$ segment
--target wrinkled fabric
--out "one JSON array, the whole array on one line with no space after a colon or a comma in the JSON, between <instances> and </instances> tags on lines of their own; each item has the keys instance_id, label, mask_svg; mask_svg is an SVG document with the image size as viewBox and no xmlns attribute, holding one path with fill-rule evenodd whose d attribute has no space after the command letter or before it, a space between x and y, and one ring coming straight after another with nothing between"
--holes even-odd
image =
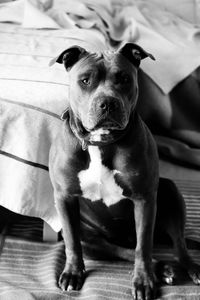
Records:
<instances>
[{"instance_id":1,"label":"wrinkled fabric","mask_svg":"<svg viewBox=\"0 0 200 300\"><path fill-rule=\"evenodd\" d=\"M53 190L48 173L48 158L51 145L62 125L60 118L61 115L68 105L68 76L63 66L57 64L51 67L49 65L50 60L64 49L71 46L75 43L92 51L103 50L105 43L104 38L95 33L88 30L81 30L77 28L75 31L68 31L67 37L63 31L45 30L37 31L30 29L24 29L12 24L0 24L0 63L2 67L0 69L0 204L8 209L20 214L33 216L43 218L56 232L62 228L56 212L53 195Z\"/></svg>"},{"instance_id":2,"label":"wrinkled fabric","mask_svg":"<svg viewBox=\"0 0 200 300\"><path fill-rule=\"evenodd\" d=\"M11 21L19 24L0 24L0 118L0 205L21 214L39 217L48 222L55 231L59 231L61 227L54 204L53 191L48 173L48 158L51 145L62 124L60 116L68 105L68 75L61 64L49 67L49 61L65 49L75 44L82 46L90 51L103 50L127 40L137 42L143 46L156 57L156 62L147 59L142 61L139 76L139 83L140 89L138 107L140 113L154 134L161 157L195 168L200 168L200 126L199 115L200 109L199 92L199 85L200 77L197 51L199 43L198 29L167 12L162 12L163 20L158 8L147 11L152 6L141 2L128 4L121 8L121 3L114 5L109 1L83 1L75 2L63 1L62 5L55 1L56 6L52 6L52 1L29 1L19 0L6 4L0 4L0 21ZM169 24L171 29L167 30ZM64 19L60 18L61 13Z\"/></svg>"},{"instance_id":3,"label":"wrinkled fabric","mask_svg":"<svg viewBox=\"0 0 200 300\"><path fill-rule=\"evenodd\" d=\"M153 133L157 143L160 156L165 159L165 158L170 159L176 163L183 164L193 168L200 168L200 97L200 82L199 69L198 69L176 86L169 94L165 95L144 72L140 71L139 74L139 89L140 93L138 105L138 109L141 115Z\"/></svg>"},{"instance_id":4,"label":"wrinkled fabric","mask_svg":"<svg viewBox=\"0 0 200 300\"><path fill-rule=\"evenodd\" d=\"M124 2L106 1L89 1L85 0L79 1L65 0L59 0L55 1L49 0L44 1L32 0L19 0L14 2L4 4L0 4L0 21L19 22L24 28L35 28L39 29L44 28L55 29L64 28L67 30L72 30L77 28L88 29L97 31L104 36L109 46L113 41L120 43L127 41L135 42L139 44L154 55L156 59L156 64L147 59L142 65L142 68L167 95L179 82L185 78L200 65L200 32L199 28L184 20L156 4L152 2L142 1L128 1Z\"/></svg>"}]
</instances>

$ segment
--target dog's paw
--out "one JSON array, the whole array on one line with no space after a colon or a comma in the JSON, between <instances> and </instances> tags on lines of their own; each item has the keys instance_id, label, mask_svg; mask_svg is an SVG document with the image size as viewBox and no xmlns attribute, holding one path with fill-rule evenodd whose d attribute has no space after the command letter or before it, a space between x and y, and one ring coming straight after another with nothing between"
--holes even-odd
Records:
<instances>
[{"instance_id":1,"label":"dog's paw","mask_svg":"<svg viewBox=\"0 0 200 300\"><path fill-rule=\"evenodd\" d=\"M175 281L176 277L175 270L174 271L174 266L170 263L164 261L161 261L157 262L155 269L156 276L159 282L161 282L165 283L169 285L173 285Z\"/></svg>"},{"instance_id":2,"label":"dog's paw","mask_svg":"<svg viewBox=\"0 0 200 300\"><path fill-rule=\"evenodd\" d=\"M196 285L200 285L200 266L198 264L192 263L191 263L187 271L188 271L188 273L190 277Z\"/></svg>"},{"instance_id":3,"label":"dog's paw","mask_svg":"<svg viewBox=\"0 0 200 300\"><path fill-rule=\"evenodd\" d=\"M153 300L155 297L155 290L156 292L155 285L155 281L154 274L150 272L151 273L146 272L146 271L142 269L140 270L135 270L133 276L133 287L132 291L133 297L134 300Z\"/></svg>"},{"instance_id":4,"label":"dog's paw","mask_svg":"<svg viewBox=\"0 0 200 300\"><path fill-rule=\"evenodd\" d=\"M81 269L77 267L70 264L67 264L65 268L60 276L58 284L62 291L80 290L83 284L85 277L85 270L81 268Z\"/></svg>"}]
</instances>

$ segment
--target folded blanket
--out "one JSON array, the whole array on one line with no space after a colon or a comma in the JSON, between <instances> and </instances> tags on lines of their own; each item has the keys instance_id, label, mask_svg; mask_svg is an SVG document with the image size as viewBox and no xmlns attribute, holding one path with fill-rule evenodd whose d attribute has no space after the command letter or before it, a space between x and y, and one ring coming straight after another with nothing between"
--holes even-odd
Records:
<instances>
[{"instance_id":1,"label":"folded blanket","mask_svg":"<svg viewBox=\"0 0 200 300\"><path fill-rule=\"evenodd\" d=\"M130 1L116 2L111 0L102 2L97 0L95 1L84 0L80 1L64 1L60 0L56 1L19 0L12 3L0 4L0 21L19 22L25 27L32 28L62 28L71 29L80 28L96 30L104 36L110 44L111 41L119 42L130 41L138 43L149 51L156 57L157 63L153 65L153 62L147 60L143 63L142 68L155 82L161 88L164 93L169 93L175 85L185 78L200 65L199 44L199 29L193 25L185 21L157 4L141 1L132 2Z\"/></svg>"},{"instance_id":2,"label":"folded blanket","mask_svg":"<svg viewBox=\"0 0 200 300\"><path fill-rule=\"evenodd\" d=\"M50 69L49 65L49 61L64 49L72 45L77 44L81 46L94 51L105 47L105 42L102 36L88 30L77 29L72 31L68 31L66 36L66 31L43 30L35 32L35 30L24 30L15 25L5 24L0 24L1 31L0 36L1 41L0 46L0 64L4 66L0 70L0 109L1 113L0 136L0 205L18 213L42 218L47 222L58 232L61 228L54 205L53 192L48 173L48 157L51 144L62 124L60 117L61 113L65 110L68 105L68 81L67 74L62 65L56 65Z\"/></svg>"}]
</instances>

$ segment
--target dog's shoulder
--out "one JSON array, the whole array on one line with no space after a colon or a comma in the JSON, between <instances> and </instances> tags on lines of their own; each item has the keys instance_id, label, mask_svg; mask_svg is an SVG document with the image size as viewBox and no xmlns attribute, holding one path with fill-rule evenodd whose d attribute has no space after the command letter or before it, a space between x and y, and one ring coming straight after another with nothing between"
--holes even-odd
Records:
<instances>
[{"instance_id":1,"label":"dog's shoulder","mask_svg":"<svg viewBox=\"0 0 200 300\"><path fill-rule=\"evenodd\" d=\"M77 159L78 160L82 158L80 154L82 151L81 145L77 138L74 135L67 121L63 121L63 123L59 129L56 136L53 140L50 150L49 157L49 165L56 168L60 169L65 166L69 165L69 161Z\"/></svg>"}]
</instances>

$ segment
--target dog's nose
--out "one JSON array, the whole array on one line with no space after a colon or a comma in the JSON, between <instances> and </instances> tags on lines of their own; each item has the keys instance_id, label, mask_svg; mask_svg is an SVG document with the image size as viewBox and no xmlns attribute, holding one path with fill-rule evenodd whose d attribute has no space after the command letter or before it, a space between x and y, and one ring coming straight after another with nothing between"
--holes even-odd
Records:
<instances>
[{"instance_id":1,"label":"dog's nose","mask_svg":"<svg viewBox=\"0 0 200 300\"><path fill-rule=\"evenodd\" d=\"M101 103L100 103L99 107L104 111L105 110L107 110L108 106L108 105L105 101Z\"/></svg>"},{"instance_id":2,"label":"dog's nose","mask_svg":"<svg viewBox=\"0 0 200 300\"><path fill-rule=\"evenodd\" d=\"M108 98L104 98L98 101L97 108L103 113L107 112L110 113L114 112L119 108L119 104L117 100L113 97L106 97Z\"/></svg>"}]
</instances>

